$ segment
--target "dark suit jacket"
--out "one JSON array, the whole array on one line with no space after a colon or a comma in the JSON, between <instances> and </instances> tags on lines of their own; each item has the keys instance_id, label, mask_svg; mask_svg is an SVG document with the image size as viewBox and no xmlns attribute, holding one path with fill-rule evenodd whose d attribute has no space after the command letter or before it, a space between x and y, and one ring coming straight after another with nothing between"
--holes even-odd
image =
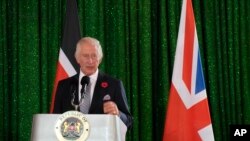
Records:
<instances>
[{"instance_id":1,"label":"dark suit jacket","mask_svg":"<svg viewBox=\"0 0 250 141\"><path fill-rule=\"evenodd\" d=\"M103 102L103 100L104 96L109 95L111 99L110 100L116 103L118 108L120 112L120 117L127 127L130 128L132 124L132 117L129 111L127 100L124 88L122 82L119 80L111 77L103 73L99 72L97 79L96 86L95 86L91 105L89 110L89 114L104 114L103 107L104 100ZM77 74L69 78L59 81L57 89L56 94L53 113L63 113L67 111L74 110L74 108L71 103L73 92L72 88L76 90L76 99L78 99L78 84L79 74ZM71 86L75 86L75 88L73 87Z\"/></svg>"}]
</instances>

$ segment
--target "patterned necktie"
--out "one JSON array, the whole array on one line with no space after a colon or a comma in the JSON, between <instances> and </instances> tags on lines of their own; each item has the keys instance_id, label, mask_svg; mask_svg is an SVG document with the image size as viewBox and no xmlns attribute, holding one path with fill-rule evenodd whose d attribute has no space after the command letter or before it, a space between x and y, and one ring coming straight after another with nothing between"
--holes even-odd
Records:
<instances>
[{"instance_id":1,"label":"patterned necktie","mask_svg":"<svg viewBox=\"0 0 250 141\"><path fill-rule=\"evenodd\" d=\"M90 101L90 92L91 84L89 81L89 83L86 87L86 91L84 92L83 90L83 102L80 106L80 111L85 114L88 114L91 102ZM82 89L84 89L84 86L82 86Z\"/></svg>"}]
</instances>

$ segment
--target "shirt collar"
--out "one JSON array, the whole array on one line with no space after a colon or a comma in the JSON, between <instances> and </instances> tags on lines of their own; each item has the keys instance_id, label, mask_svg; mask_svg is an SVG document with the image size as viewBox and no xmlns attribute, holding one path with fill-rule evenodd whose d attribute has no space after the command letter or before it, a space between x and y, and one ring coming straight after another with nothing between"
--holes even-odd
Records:
<instances>
[{"instance_id":1,"label":"shirt collar","mask_svg":"<svg viewBox=\"0 0 250 141\"><path fill-rule=\"evenodd\" d=\"M96 72L89 76L90 77L90 81L91 83L97 80L98 75L99 71L99 69L97 69ZM81 81L81 78L85 76L86 76L81 70L80 73L79 81Z\"/></svg>"}]
</instances>

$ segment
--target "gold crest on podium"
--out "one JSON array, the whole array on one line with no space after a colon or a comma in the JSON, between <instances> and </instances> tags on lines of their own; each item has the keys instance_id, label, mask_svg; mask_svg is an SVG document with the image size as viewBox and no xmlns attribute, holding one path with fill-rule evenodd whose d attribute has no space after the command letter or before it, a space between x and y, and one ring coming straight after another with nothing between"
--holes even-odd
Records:
<instances>
[{"instance_id":1,"label":"gold crest on podium","mask_svg":"<svg viewBox=\"0 0 250 141\"><path fill-rule=\"evenodd\" d=\"M89 122L88 122L86 117L81 112L75 111L69 111L64 113L57 119L55 127L55 132L58 139L58 140L63 141L84 141L88 138L90 131L90 127Z\"/></svg>"}]
</instances>

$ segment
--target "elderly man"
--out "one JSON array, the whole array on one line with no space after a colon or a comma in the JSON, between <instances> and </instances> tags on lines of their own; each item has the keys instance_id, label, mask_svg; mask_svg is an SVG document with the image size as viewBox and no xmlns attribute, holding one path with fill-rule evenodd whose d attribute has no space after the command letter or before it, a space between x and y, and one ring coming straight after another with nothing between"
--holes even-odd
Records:
<instances>
[{"instance_id":1,"label":"elderly man","mask_svg":"<svg viewBox=\"0 0 250 141\"><path fill-rule=\"evenodd\" d=\"M60 81L57 88L55 101L53 113L62 113L70 110L74 110L74 105L80 105L79 109L82 113L87 114L110 114L119 116L128 128L132 125L132 117L129 111L127 100L125 92L123 85L121 81L99 71L98 67L102 60L103 55L101 46L98 40L90 37L84 37L78 41L76 49L75 56L77 62L80 66L79 73L71 77Z\"/></svg>"}]
</instances>

